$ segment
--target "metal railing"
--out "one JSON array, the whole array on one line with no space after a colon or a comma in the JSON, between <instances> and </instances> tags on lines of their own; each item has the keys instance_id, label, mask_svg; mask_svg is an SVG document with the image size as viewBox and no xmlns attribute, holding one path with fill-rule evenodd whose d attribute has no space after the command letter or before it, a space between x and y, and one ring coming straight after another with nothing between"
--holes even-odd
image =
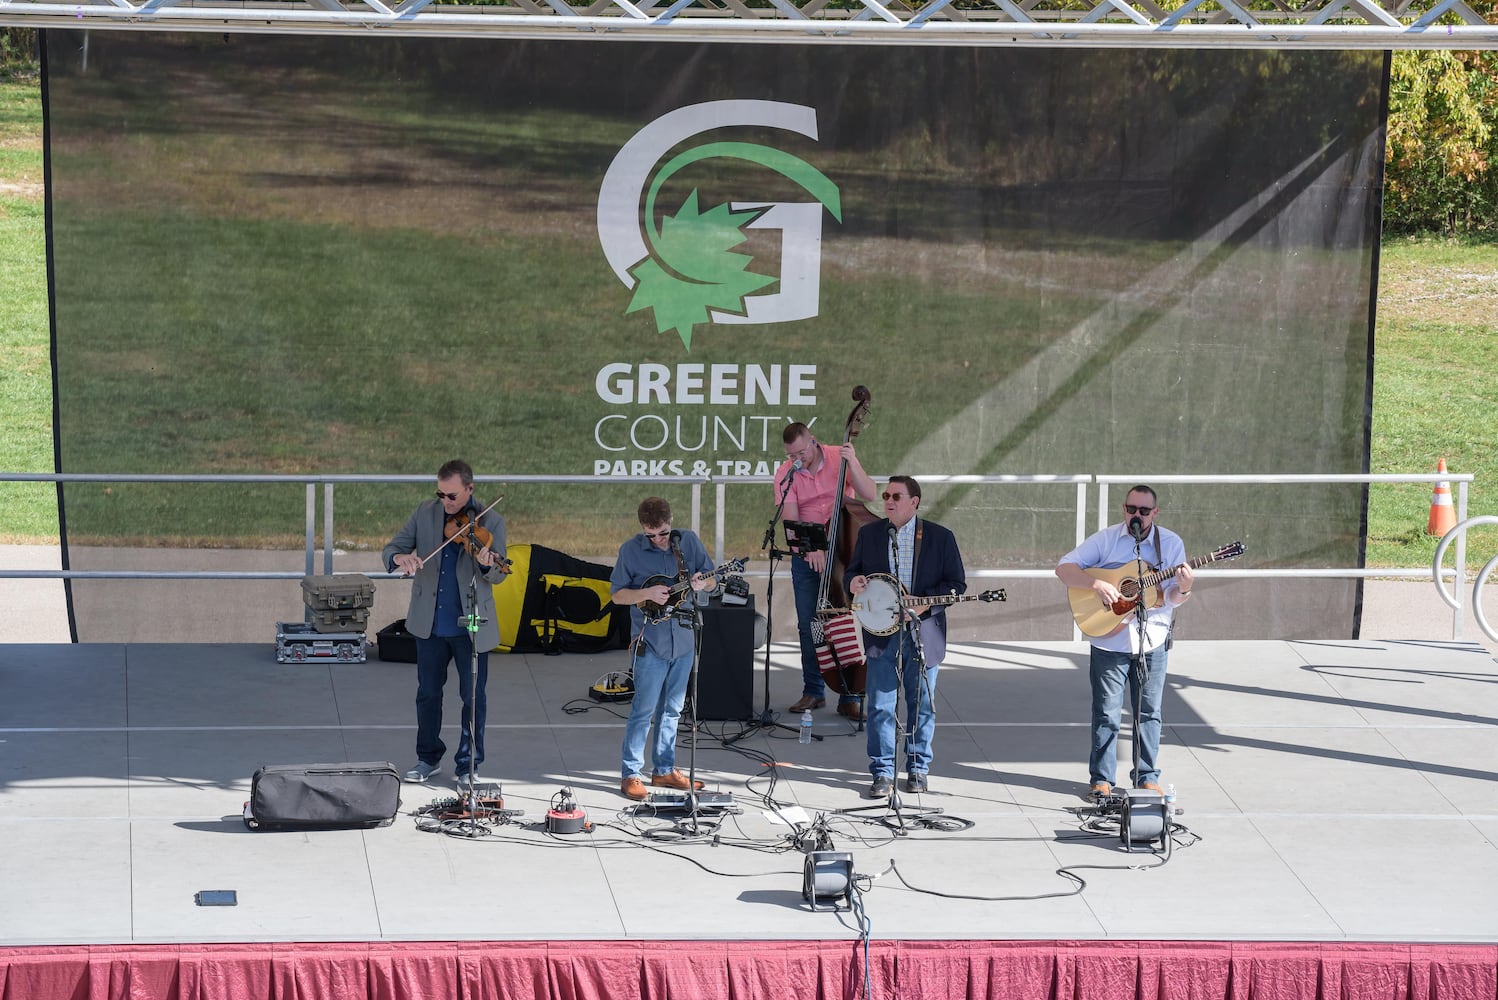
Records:
<instances>
[{"instance_id":1,"label":"metal railing","mask_svg":"<svg viewBox=\"0 0 1498 1000\"><path fill-rule=\"evenodd\" d=\"M1387 484L1448 482L1456 485L1455 514L1459 524L1442 539L1431 568L1380 568L1346 567L1212 568L1203 574L1221 578L1430 578L1453 611L1452 639L1462 640L1465 608L1459 597L1466 584L1466 528L1477 523L1498 523L1498 517L1467 518L1468 494L1474 475L1440 472L1409 474L1161 475L1147 477L1152 484L1239 485ZM335 572L333 537L335 487L340 484L430 483L431 475L347 474L331 475L171 475L91 473L0 473L0 482L217 483L280 483L305 487L305 572L205 570L200 571L84 570L0 570L0 578L39 579L292 579L314 574L316 565L317 485L323 486L323 573ZM700 534L703 517L703 485L713 485L715 563L724 562L731 487L766 487L773 483L771 476L701 476L475 475L475 482L513 484L635 485L657 483L691 486L690 527ZM996 475L928 474L920 476L923 486L997 485L1018 487L1072 485L1075 489L1075 536L1078 544L1088 535L1089 488L1097 486L1095 530L1107 525L1114 513L1109 502L1110 486L1140 482L1139 475L1079 474ZM1050 579L1054 570L978 566L969 576ZM1497 555L1477 574L1472 601L1482 630L1497 641L1478 604L1482 582L1498 565ZM1449 544L1455 543L1454 569L1442 569L1441 560ZM748 502L758 511L771 507L762 491ZM1441 580L1452 577L1456 596L1447 593Z\"/></svg>"}]
</instances>

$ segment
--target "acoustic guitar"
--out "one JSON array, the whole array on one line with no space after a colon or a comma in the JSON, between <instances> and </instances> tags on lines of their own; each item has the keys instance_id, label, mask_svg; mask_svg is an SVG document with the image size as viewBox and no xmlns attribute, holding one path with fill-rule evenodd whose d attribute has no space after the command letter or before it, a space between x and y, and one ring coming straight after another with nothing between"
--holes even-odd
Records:
<instances>
[{"instance_id":1,"label":"acoustic guitar","mask_svg":"<svg viewBox=\"0 0 1498 1000\"><path fill-rule=\"evenodd\" d=\"M1159 584L1175 576L1180 567L1152 571L1140 576L1135 575L1138 564L1131 563L1114 569L1086 569L1086 573L1095 579L1102 579L1114 585L1122 596L1111 606L1102 606L1095 591L1089 588L1068 587L1068 597L1077 626L1087 636L1096 638L1111 635L1127 623L1127 617L1135 610L1137 597L1143 592L1145 608L1158 607L1163 598ZM1242 542L1234 541L1204 556L1189 560L1186 564L1193 569L1213 562L1230 560L1241 556L1245 550Z\"/></svg>"}]
</instances>

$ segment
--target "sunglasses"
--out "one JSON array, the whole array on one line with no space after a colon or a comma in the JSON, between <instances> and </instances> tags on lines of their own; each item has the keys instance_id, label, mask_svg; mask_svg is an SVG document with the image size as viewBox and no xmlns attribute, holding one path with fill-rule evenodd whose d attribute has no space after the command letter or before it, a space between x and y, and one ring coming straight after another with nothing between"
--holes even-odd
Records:
<instances>
[{"instance_id":1,"label":"sunglasses","mask_svg":"<svg viewBox=\"0 0 1498 1000\"><path fill-rule=\"evenodd\" d=\"M455 501L459 499L460 495L459 493L446 493L440 490L435 492L435 497L440 500L444 500Z\"/></svg>"},{"instance_id":2,"label":"sunglasses","mask_svg":"<svg viewBox=\"0 0 1498 1000\"><path fill-rule=\"evenodd\" d=\"M1156 508L1151 506L1138 506L1125 504L1124 508L1127 513L1131 515L1149 516Z\"/></svg>"},{"instance_id":3,"label":"sunglasses","mask_svg":"<svg viewBox=\"0 0 1498 1000\"><path fill-rule=\"evenodd\" d=\"M887 501L892 500L901 500L906 498L910 495L904 493L894 492L884 492L880 495L882 499Z\"/></svg>"},{"instance_id":4,"label":"sunglasses","mask_svg":"<svg viewBox=\"0 0 1498 1000\"><path fill-rule=\"evenodd\" d=\"M667 528L657 532L642 532L647 539L663 539L669 537L671 533L671 528Z\"/></svg>"}]
</instances>

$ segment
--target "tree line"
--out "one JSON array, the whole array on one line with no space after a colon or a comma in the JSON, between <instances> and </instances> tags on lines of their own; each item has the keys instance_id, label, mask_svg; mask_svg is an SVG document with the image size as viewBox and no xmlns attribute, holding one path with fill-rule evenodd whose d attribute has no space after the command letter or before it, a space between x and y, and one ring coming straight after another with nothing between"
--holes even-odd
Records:
<instances>
[{"instance_id":1,"label":"tree line","mask_svg":"<svg viewBox=\"0 0 1498 1000\"><path fill-rule=\"evenodd\" d=\"M1479 237L1498 236L1498 93L1498 52L1402 51L1393 54L1390 66L1389 107L1385 154L1384 231L1391 233L1427 233ZM39 68L36 30L12 26L0 28L0 79L34 76ZM1498 0L1468 4L1490 22L1498 18Z\"/></svg>"}]
</instances>

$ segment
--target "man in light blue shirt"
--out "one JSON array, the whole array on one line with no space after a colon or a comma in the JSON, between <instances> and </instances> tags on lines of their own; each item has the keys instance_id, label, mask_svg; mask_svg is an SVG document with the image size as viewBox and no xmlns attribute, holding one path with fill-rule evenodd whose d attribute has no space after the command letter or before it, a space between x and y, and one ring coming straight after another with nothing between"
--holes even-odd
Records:
<instances>
[{"instance_id":1,"label":"man in light blue shirt","mask_svg":"<svg viewBox=\"0 0 1498 1000\"><path fill-rule=\"evenodd\" d=\"M1090 640L1091 714L1090 795L1097 798L1110 794L1115 783L1116 751L1124 687L1127 681L1134 710L1137 768L1130 772L1132 786L1160 793L1158 755L1162 722L1161 709L1174 610L1187 600L1194 580L1180 536L1155 524L1159 509L1155 491L1145 484L1131 488L1123 503L1124 520L1096 532L1061 559L1055 574L1068 587L1092 590L1103 608L1113 608L1122 596L1114 583L1086 572L1091 569L1110 570L1136 564L1141 557L1150 570L1176 566L1175 572L1158 585L1158 603L1145 609L1143 636L1133 610L1121 615L1116 629ZM1130 666L1137 656L1143 659L1143 672Z\"/></svg>"},{"instance_id":2,"label":"man in light blue shirt","mask_svg":"<svg viewBox=\"0 0 1498 1000\"><path fill-rule=\"evenodd\" d=\"M645 745L653 730L651 786L685 790L693 787L674 764L676 734L695 653L696 631L675 615L662 613L673 598L672 587L688 601L717 587L711 559L694 531L671 528L671 507L663 497L649 497L640 503L637 513L641 531L622 544L610 579L612 602L631 607L634 693L622 747L621 793L635 801L643 801L649 794L644 781ZM653 614L646 616L642 603L651 601ZM702 790L704 782L696 781L695 790Z\"/></svg>"}]
</instances>

